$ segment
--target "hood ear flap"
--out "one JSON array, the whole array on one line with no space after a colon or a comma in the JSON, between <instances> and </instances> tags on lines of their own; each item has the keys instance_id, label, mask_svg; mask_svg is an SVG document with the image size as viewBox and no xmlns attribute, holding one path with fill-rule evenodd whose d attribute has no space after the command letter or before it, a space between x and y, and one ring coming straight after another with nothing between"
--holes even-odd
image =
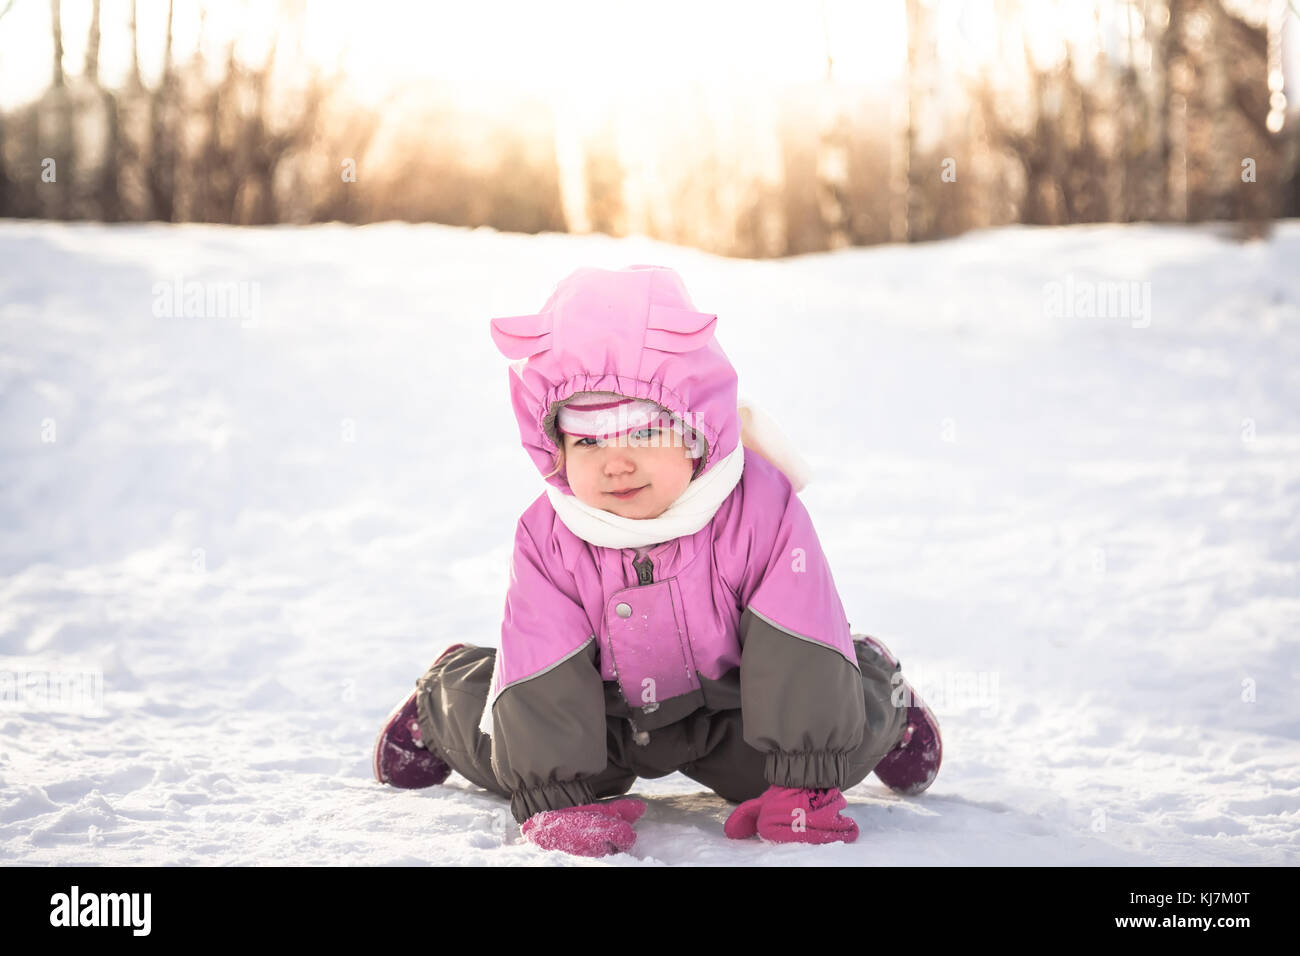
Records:
<instances>
[{"instance_id":1,"label":"hood ear flap","mask_svg":"<svg viewBox=\"0 0 1300 956\"><path fill-rule=\"evenodd\" d=\"M494 342L502 354L511 359L524 359L551 348L552 315L548 313L493 318L490 322L490 332Z\"/></svg>"},{"instance_id":2,"label":"hood ear flap","mask_svg":"<svg viewBox=\"0 0 1300 956\"><path fill-rule=\"evenodd\" d=\"M645 345L660 351L679 353L692 351L704 347L713 336L716 324L717 315L659 305L651 305L649 309Z\"/></svg>"}]
</instances>

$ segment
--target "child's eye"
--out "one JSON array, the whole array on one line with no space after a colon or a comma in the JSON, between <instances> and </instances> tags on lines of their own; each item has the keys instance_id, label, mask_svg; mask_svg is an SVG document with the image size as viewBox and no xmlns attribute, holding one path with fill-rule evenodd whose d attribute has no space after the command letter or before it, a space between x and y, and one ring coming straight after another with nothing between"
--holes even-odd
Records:
<instances>
[{"instance_id":1,"label":"child's eye","mask_svg":"<svg viewBox=\"0 0 1300 956\"><path fill-rule=\"evenodd\" d=\"M644 435L645 440L649 440L653 434L659 430L653 427L647 427L640 429L630 434L637 435ZM575 446L584 447L595 447L598 440L590 438L584 438L574 441Z\"/></svg>"}]
</instances>

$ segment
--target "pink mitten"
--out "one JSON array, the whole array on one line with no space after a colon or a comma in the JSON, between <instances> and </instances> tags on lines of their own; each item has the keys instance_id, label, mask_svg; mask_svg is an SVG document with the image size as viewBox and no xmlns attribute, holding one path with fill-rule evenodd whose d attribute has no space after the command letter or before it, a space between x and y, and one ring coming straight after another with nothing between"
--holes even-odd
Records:
<instances>
[{"instance_id":1,"label":"pink mitten","mask_svg":"<svg viewBox=\"0 0 1300 956\"><path fill-rule=\"evenodd\" d=\"M631 825L645 813L646 805L642 800L628 798L602 803L595 803L536 813L521 825L521 833L531 843L547 850L559 850L580 856L597 857L629 850L637 837Z\"/></svg>"},{"instance_id":2,"label":"pink mitten","mask_svg":"<svg viewBox=\"0 0 1300 956\"><path fill-rule=\"evenodd\" d=\"M820 789L785 788L773 785L758 797L742 803L729 817L724 826L725 835L734 839L743 839L756 835L770 842L795 842L819 844L838 841L855 842L859 832L856 823L840 813L848 804L838 788Z\"/></svg>"}]
</instances>

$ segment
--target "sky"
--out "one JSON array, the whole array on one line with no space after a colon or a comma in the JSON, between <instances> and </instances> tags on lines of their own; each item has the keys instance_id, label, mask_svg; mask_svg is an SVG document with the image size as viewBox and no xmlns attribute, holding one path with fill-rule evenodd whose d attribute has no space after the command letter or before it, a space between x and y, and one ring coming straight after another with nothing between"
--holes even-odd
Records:
<instances>
[{"instance_id":1,"label":"sky","mask_svg":"<svg viewBox=\"0 0 1300 956\"><path fill-rule=\"evenodd\" d=\"M293 0L208 3L203 28L205 52L216 68L231 38L238 36L238 56L252 63L263 59L276 22L300 16L306 27L279 52L284 61L345 68L353 96L374 103L395 83L433 79L452 83L462 102L487 101L526 91L554 102L580 99L594 104L691 83L762 95L771 88L822 81L829 47L839 83L881 88L902 73L906 56L904 1L861 3L837 0L813 3L790 0L662 0L649 16L643 7L590 0L558 0L550 3L371 0L360 14L351 6ZM932 0L939 63L960 73L1005 68L1024 31L1034 57L1045 64L1060 55L1063 36L1090 44L1096 36L1116 56L1127 46L1128 12L1115 4L1085 0L1025 3L1023 13L1009 17L1021 0ZM52 44L49 0L17 0L0 22L0 106L9 107L35 98L49 83ZM129 0L102 0L101 71L111 86L121 81L130 65ZM142 68L149 83L160 70L167 0L138 0ZM82 69L92 0L62 0L66 72L74 76ZM200 37L200 0L175 0L174 46L178 57L187 57ZM1289 79L1300 75L1300 21L1290 16Z\"/></svg>"},{"instance_id":2,"label":"sky","mask_svg":"<svg viewBox=\"0 0 1300 956\"><path fill-rule=\"evenodd\" d=\"M584 0L545 4L503 3L408 3L374 0L357 19L347 7L331 4L307 5L301 50L286 51L327 68L343 64L358 98L376 100L391 82L429 77L455 80L467 97L490 97L526 89L556 98L578 93L591 97L643 92L691 80L753 86L817 81L824 75L828 24L838 76L848 82L877 82L902 67L901 5L869 13L865 6L832 0L826 4L826 26L819 6L778 0L705 4L666 0L647 18L643 9ZM51 47L47 1L17 0L0 28L0 104L9 105L34 98L48 82ZM241 54L254 62L264 55L277 6L246 1L212 6L205 25L205 44L215 58L238 30ZM104 0L102 67L106 80L123 77L129 65L128 0ZM140 0L141 56L147 79L159 69L167 0ZM81 71L91 0L64 0L65 68L73 73ZM178 50L193 50L199 31L198 4L177 0L174 44Z\"/></svg>"}]
</instances>

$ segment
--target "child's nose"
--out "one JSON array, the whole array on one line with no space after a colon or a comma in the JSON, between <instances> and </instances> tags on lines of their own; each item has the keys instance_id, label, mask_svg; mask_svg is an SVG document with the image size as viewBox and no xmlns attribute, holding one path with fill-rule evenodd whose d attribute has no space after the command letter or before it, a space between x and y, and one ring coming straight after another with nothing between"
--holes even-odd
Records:
<instances>
[{"instance_id":1,"label":"child's nose","mask_svg":"<svg viewBox=\"0 0 1300 956\"><path fill-rule=\"evenodd\" d=\"M625 445L610 443L604 447L604 464L607 469L612 467L620 469L634 465L634 459L630 448Z\"/></svg>"}]
</instances>

